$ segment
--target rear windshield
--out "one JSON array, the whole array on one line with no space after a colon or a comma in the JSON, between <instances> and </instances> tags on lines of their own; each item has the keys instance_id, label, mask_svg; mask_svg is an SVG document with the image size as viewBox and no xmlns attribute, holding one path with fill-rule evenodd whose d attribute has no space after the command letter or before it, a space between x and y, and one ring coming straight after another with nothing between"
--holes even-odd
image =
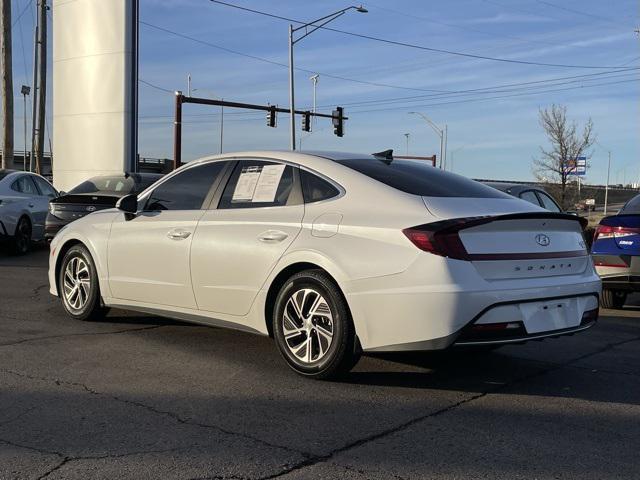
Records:
<instances>
[{"instance_id":1,"label":"rear windshield","mask_svg":"<svg viewBox=\"0 0 640 480\"><path fill-rule=\"evenodd\" d=\"M140 192L157 180L155 177L149 178L144 177L140 178L138 183L135 181L133 176L101 176L94 177L80 184L68 192L71 194L81 194L96 193L101 194L122 196Z\"/></svg>"},{"instance_id":2,"label":"rear windshield","mask_svg":"<svg viewBox=\"0 0 640 480\"><path fill-rule=\"evenodd\" d=\"M640 214L640 194L632 199L624 206L620 212L620 213L625 214Z\"/></svg>"},{"instance_id":3,"label":"rear windshield","mask_svg":"<svg viewBox=\"0 0 640 480\"><path fill-rule=\"evenodd\" d=\"M0 170L0 180L1 180L12 172L11 170Z\"/></svg>"},{"instance_id":4,"label":"rear windshield","mask_svg":"<svg viewBox=\"0 0 640 480\"><path fill-rule=\"evenodd\" d=\"M441 170L419 160L405 160L401 159L387 160L371 158L367 159L354 159L338 160L338 162L367 176L385 184L407 193L423 196L444 197L497 198L511 198L510 196L493 188L474 181L462 176Z\"/></svg>"}]
</instances>

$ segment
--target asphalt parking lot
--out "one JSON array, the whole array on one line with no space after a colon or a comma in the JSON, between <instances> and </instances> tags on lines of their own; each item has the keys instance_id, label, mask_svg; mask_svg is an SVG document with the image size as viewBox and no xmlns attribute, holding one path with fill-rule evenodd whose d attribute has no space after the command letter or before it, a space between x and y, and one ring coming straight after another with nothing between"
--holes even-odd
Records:
<instances>
[{"instance_id":1,"label":"asphalt parking lot","mask_svg":"<svg viewBox=\"0 0 640 480\"><path fill-rule=\"evenodd\" d=\"M538 479L568 479L640 478L640 296L633 297L623 312L603 311L599 325L581 335L503 348L484 354L458 352L444 355L411 355L364 358L347 378L339 382L313 382L289 372L269 339L237 332L190 325L156 317L113 311L104 323L77 322L67 318L57 300L49 295L46 275L47 249L42 247L20 259L0 253L0 479L38 479L149 478L174 479L235 478L462 479L471 478Z\"/></svg>"}]
</instances>

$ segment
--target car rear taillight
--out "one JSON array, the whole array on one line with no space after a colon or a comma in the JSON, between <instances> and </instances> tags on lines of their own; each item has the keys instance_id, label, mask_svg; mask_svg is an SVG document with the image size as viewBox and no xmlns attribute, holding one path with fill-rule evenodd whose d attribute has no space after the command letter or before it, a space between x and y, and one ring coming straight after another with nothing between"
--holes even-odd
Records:
<instances>
[{"instance_id":1,"label":"car rear taillight","mask_svg":"<svg viewBox=\"0 0 640 480\"><path fill-rule=\"evenodd\" d=\"M446 228L439 230L436 224L426 225L404 229L403 232L411 242L421 250L437 255L450 258L462 260L470 260L469 255L464 246L459 236L459 230L466 222L460 221L455 224L449 224Z\"/></svg>"},{"instance_id":2,"label":"car rear taillight","mask_svg":"<svg viewBox=\"0 0 640 480\"><path fill-rule=\"evenodd\" d=\"M640 228L625 227L619 226L599 225L596 230L594 237L594 242L600 239L616 238L620 238L632 235L636 235L640 234Z\"/></svg>"}]
</instances>

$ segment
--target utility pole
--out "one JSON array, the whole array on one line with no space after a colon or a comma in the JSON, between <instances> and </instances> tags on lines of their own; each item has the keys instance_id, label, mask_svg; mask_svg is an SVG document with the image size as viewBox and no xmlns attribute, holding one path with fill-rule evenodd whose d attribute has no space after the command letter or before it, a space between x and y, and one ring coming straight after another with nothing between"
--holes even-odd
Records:
<instances>
[{"instance_id":1,"label":"utility pole","mask_svg":"<svg viewBox=\"0 0 640 480\"><path fill-rule=\"evenodd\" d=\"M37 102L37 114L34 122L37 126L35 137L35 170L40 175L43 162L45 132L46 106L46 86L47 74L46 70L47 58L47 11L48 9L46 0L38 0L37 41L36 45L37 59L37 77L34 77L34 85L37 86L34 93L34 102Z\"/></svg>"},{"instance_id":2,"label":"utility pole","mask_svg":"<svg viewBox=\"0 0 640 480\"><path fill-rule=\"evenodd\" d=\"M224 105L221 105L220 114L220 146L219 153L222 154L223 152L223 143L224 123Z\"/></svg>"},{"instance_id":3,"label":"utility pole","mask_svg":"<svg viewBox=\"0 0 640 480\"><path fill-rule=\"evenodd\" d=\"M12 51L11 18L11 0L0 0L2 15L0 19L0 28L2 31L1 44L2 78L0 87L1 91L3 124L4 128L2 134L2 161L0 168L6 168L13 163L14 151L13 139L14 133L13 116L14 118L13 102Z\"/></svg>"},{"instance_id":4,"label":"utility pole","mask_svg":"<svg viewBox=\"0 0 640 480\"><path fill-rule=\"evenodd\" d=\"M406 139L406 155L409 156L409 145L410 133L405 133L404 135Z\"/></svg>"}]
</instances>

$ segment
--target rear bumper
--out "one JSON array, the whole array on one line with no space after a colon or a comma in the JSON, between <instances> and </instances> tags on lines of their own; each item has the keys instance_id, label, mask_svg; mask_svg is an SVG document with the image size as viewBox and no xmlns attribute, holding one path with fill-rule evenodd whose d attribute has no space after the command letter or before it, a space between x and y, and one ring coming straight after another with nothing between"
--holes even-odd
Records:
<instances>
[{"instance_id":1,"label":"rear bumper","mask_svg":"<svg viewBox=\"0 0 640 480\"><path fill-rule=\"evenodd\" d=\"M640 291L640 256L620 255L596 255L594 257L594 262L596 265L596 269L602 280L603 288L632 292L636 292Z\"/></svg>"},{"instance_id":2,"label":"rear bumper","mask_svg":"<svg viewBox=\"0 0 640 480\"><path fill-rule=\"evenodd\" d=\"M443 350L453 345L480 341L484 344L520 343L524 341L575 333L588 328L593 320L583 324L584 313L597 309L602 283L589 262L581 274L551 276L537 278L487 281L479 274L477 268L469 262L440 259L440 264L419 262L400 274L356 281L351 283L345 292L363 350L373 352ZM480 340L461 336L468 326L474 324L489 324L503 322L520 322L526 327L520 336L509 338L485 338Z\"/></svg>"},{"instance_id":3,"label":"rear bumper","mask_svg":"<svg viewBox=\"0 0 640 480\"><path fill-rule=\"evenodd\" d=\"M48 213L46 220L45 227L45 232L44 237L48 240L52 240L59 231L61 229L69 223L69 221L60 219Z\"/></svg>"}]
</instances>

